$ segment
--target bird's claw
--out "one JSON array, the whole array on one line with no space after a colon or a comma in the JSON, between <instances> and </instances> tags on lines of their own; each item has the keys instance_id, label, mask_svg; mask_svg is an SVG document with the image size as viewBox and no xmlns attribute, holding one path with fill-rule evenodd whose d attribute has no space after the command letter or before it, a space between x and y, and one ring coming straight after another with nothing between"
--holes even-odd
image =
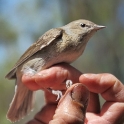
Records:
<instances>
[{"instance_id":1,"label":"bird's claw","mask_svg":"<svg viewBox=\"0 0 124 124\"><path fill-rule=\"evenodd\" d=\"M69 88L73 83L71 80L66 80L66 87Z\"/></svg>"},{"instance_id":2,"label":"bird's claw","mask_svg":"<svg viewBox=\"0 0 124 124\"><path fill-rule=\"evenodd\" d=\"M57 95L57 97L56 101L58 101L62 96L62 91L56 90L52 90L52 94Z\"/></svg>"},{"instance_id":3,"label":"bird's claw","mask_svg":"<svg viewBox=\"0 0 124 124\"><path fill-rule=\"evenodd\" d=\"M52 90L51 88L52 94L53 94L57 96L56 102L57 101L62 97L62 91L58 90ZM73 83L71 80L66 80L66 88L69 88Z\"/></svg>"}]
</instances>

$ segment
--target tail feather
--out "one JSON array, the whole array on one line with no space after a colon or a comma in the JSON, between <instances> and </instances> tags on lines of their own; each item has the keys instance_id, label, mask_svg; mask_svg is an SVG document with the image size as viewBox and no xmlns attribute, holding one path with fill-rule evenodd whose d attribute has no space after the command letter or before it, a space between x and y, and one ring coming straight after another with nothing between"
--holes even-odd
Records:
<instances>
[{"instance_id":1,"label":"tail feather","mask_svg":"<svg viewBox=\"0 0 124 124\"><path fill-rule=\"evenodd\" d=\"M12 122L15 122L21 119L30 112L33 106L33 91L31 91L21 82L16 83L18 84L17 89L16 89L14 97L10 105L10 107L7 114L7 118Z\"/></svg>"}]
</instances>

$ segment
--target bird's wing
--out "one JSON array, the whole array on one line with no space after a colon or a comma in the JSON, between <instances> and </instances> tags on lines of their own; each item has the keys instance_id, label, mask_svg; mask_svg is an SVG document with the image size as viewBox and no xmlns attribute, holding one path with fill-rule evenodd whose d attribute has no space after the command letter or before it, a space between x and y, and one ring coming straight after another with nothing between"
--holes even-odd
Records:
<instances>
[{"instance_id":1,"label":"bird's wing","mask_svg":"<svg viewBox=\"0 0 124 124\"><path fill-rule=\"evenodd\" d=\"M13 68L6 76L6 78L10 79L15 78L15 76L16 68L22 64L24 62L30 57L42 49L46 47L51 43L57 38L61 36L62 36L62 29L58 28L53 28L55 29L52 29L48 31L37 40L39 41L37 41L27 49L25 53L22 55Z\"/></svg>"}]
</instances>

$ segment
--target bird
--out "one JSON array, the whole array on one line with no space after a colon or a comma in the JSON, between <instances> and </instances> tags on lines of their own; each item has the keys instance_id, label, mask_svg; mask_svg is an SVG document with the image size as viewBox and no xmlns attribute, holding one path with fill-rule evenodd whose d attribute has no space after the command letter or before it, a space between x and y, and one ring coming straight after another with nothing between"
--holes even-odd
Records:
<instances>
[{"instance_id":1,"label":"bird","mask_svg":"<svg viewBox=\"0 0 124 124\"><path fill-rule=\"evenodd\" d=\"M7 117L11 122L15 122L21 119L25 116L32 110L33 104L33 91L29 90L23 83L21 79L23 74L28 74L35 75L35 74L56 64L64 62L69 64L76 60L79 56L81 56L85 48L87 43L91 37L92 37L95 32L103 28L105 28L105 26L98 25L88 20L83 19L79 19L71 22L66 25L61 27L55 28L49 30L40 37L37 41L32 44L20 58L12 69L6 76L6 78L11 79L15 79L15 93L7 113ZM55 90L51 89L53 94L57 94L58 96L57 100L62 95L61 90L58 94L58 91L53 91ZM71 79L69 82L67 79L66 86L72 84Z\"/></svg>"}]
</instances>

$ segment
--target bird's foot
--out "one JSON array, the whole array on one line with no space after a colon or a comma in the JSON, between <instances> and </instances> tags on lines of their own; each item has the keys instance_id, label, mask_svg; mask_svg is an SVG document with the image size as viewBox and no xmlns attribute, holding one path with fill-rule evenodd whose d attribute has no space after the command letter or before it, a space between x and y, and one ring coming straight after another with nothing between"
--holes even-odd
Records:
<instances>
[{"instance_id":1,"label":"bird's foot","mask_svg":"<svg viewBox=\"0 0 124 124\"><path fill-rule=\"evenodd\" d=\"M58 101L62 96L62 91L56 90L52 90L52 94L57 95L57 97L56 101Z\"/></svg>"},{"instance_id":2,"label":"bird's foot","mask_svg":"<svg viewBox=\"0 0 124 124\"><path fill-rule=\"evenodd\" d=\"M52 93L53 94L57 96L56 102L57 101L62 97L62 91L58 90L54 90L50 88L47 90L50 90ZM70 80L66 80L65 84L66 82L66 88L68 88L74 83Z\"/></svg>"},{"instance_id":3,"label":"bird's foot","mask_svg":"<svg viewBox=\"0 0 124 124\"><path fill-rule=\"evenodd\" d=\"M66 80L66 87L69 88L73 83L71 80Z\"/></svg>"}]
</instances>

